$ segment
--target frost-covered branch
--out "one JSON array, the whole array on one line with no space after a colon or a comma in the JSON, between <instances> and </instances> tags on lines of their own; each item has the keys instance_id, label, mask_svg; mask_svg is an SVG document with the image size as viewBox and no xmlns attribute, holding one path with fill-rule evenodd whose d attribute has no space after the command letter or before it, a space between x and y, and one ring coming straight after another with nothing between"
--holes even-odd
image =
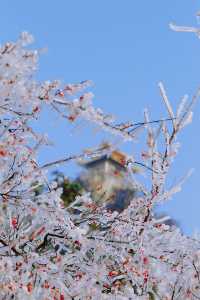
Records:
<instances>
[{"instance_id":1,"label":"frost-covered branch","mask_svg":"<svg viewBox=\"0 0 200 300\"><path fill-rule=\"evenodd\" d=\"M179 132L191 121L193 106L199 96L199 90L187 105L187 97L184 97L175 113L162 83L158 86L169 117L152 120L146 110L142 122L119 122L93 105L91 93L84 90L90 88L92 82L86 81L74 84L62 84L57 81L40 83L33 78L40 52L26 48L33 38L29 34L23 33L16 43L8 43L0 48L0 221L0 299L51 299L58 300L71 299L75 300L84 299L198 299L200 295L199 286L200 256L199 252L200 241L184 236L177 227L164 224L165 219L155 219L153 213L154 206L168 199L181 188L183 180L179 181L178 185L169 189L166 183L168 173L179 147L177 140ZM141 152L128 155L123 163L130 175L134 187L142 191L131 202L129 206L120 213L111 211L104 205L97 205L88 192L78 197L68 208L64 207L61 197L62 189L58 188L55 182L48 182L48 170L55 165L82 158L90 158L113 151L114 146L104 146L86 150L77 155L68 155L64 158L57 159L40 166L37 159L41 146L50 144L46 136L36 133L30 125L33 120L37 121L40 112L48 105L62 117L73 123L80 117L104 130L108 130L112 134L122 136L125 141L133 141L142 128L146 136L146 146ZM135 164L143 167L147 175L143 183L139 183L132 169ZM45 186L41 193L36 193L36 187Z\"/></svg>"}]
</instances>

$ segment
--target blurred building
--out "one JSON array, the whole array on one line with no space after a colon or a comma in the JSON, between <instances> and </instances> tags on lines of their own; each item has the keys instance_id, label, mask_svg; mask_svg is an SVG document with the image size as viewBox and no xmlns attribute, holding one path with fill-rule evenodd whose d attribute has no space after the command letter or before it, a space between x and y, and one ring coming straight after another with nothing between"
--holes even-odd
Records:
<instances>
[{"instance_id":1,"label":"blurred building","mask_svg":"<svg viewBox=\"0 0 200 300\"><path fill-rule=\"evenodd\" d=\"M92 199L98 204L102 205L106 203L106 207L113 210L121 211L128 206L130 202L136 194L131 181L126 164L127 158L125 154L119 151L114 151L109 155L104 155L88 161L83 161L79 162L84 168L84 170L79 177L78 180L85 190L91 192Z\"/></svg>"}]
</instances>

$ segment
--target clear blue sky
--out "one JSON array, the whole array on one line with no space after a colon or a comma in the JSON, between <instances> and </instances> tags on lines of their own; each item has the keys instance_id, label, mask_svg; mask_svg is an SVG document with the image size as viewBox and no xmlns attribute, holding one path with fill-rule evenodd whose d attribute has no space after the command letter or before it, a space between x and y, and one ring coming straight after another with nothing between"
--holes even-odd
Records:
<instances>
[{"instance_id":1,"label":"clear blue sky","mask_svg":"<svg viewBox=\"0 0 200 300\"><path fill-rule=\"evenodd\" d=\"M181 96L187 93L191 96L200 83L200 40L191 34L174 33L170 31L168 26L169 22L174 21L179 24L195 24L195 12L200 8L199 1L192 0L188 1L178 0L163 1L157 0L152 1L136 0L108 0L94 1L90 0L30 1L19 0L21 1L2 1L0 17L0 41L15 40L21 31L26 30L32 33L36 40L36 47L48 47L48 53L42 56L40 63L39 79L60 79L66 82L75 82L91 78L95 84L93 89L96 106L114 114L121 120L141 120L143 110L146 106L151 110L153 120L164 115L163 105L160 100L157 85L158 81L164 81L174 108ZM199 140L200 118L200 104L198 104L195 111L194 121L181 136L182 148L175 164L170 180L173 182L191 167L195 167L195 172L184 186L183 190L162 208L179 221L185 232L189 234L200 227L199 213L200 209L199 188L200 179ZM42 161L60 157L73 152L77 153L86 146L93 145L101 139L103 135L94 134L93 129L82 129L81 133L75 132L75 136L69 136L70 130L50 113L45 113L40 125L42 130L48 131L50 138L57 140L54 148L42 152L40 159ZM127 145L127 149L132 149L132 145ZM69 167L67 173L71 174ZM75 169L71 166L73 173Z\"/></svg>"}]
</instances>

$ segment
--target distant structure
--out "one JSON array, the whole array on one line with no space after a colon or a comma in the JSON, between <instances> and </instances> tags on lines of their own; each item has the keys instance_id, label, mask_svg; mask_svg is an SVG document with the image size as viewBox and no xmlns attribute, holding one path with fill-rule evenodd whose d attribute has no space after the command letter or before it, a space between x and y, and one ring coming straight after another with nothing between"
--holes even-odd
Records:
<instances>
[{"instance_id":1,"label":"distant structure","mask_svg":"<svg viewBox=\"0 0 200 300\"><path fill-rule=\"evenodd\" d=\"M106 207L111 210L120 212L128 206L131 200L132 200L136 193L130 180L126 164L127 158L125 154L119 151L115 150L109 155L104 155L96 158L89 161L82 161L78 163L83 166L85 170L81 174L78 179L78 180L85 190L91 192L92 199L98 204L102 205L106 203Z\"/></svg>"}]
</instances>

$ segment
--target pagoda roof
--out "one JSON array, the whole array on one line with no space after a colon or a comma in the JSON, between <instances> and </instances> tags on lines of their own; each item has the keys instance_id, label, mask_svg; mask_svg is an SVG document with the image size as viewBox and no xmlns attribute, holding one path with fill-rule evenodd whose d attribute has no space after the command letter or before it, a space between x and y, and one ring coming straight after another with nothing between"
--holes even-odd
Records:
<instances>
[{"instance_id":1,"label":"pagoda roof","mask_svg":"<svg viewBox=\"0 0 200 300\"><path fill-rule=\"evenodd\" d=\"M90 159L92 160L82 161L84 160L79 161L80 164L87 168L94 167L107 161L108 161L116 165L117 166L125 169L126 168L126 164L127 158L126 154L123 153L119 151L115 150L110 153L112 154L107 154Z\"/></svg>"}]
</instances>

